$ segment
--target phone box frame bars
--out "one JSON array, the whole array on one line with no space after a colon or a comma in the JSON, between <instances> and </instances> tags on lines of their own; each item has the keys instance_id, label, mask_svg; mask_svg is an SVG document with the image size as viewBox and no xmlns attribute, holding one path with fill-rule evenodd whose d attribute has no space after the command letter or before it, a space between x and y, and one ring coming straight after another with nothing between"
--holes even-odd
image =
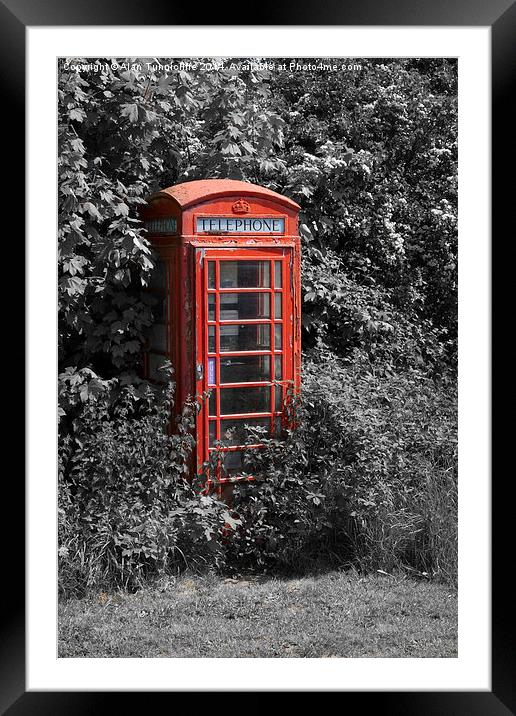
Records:
<instances>
[{"instance_id":1,"label":"phone box frame bars","mask_svg":"<svg viewBox=\"0 0 516 716\"><path fill-rule=\"evenodd\" d=\"M266 427L268 435L278 435L286 425L285 403L290 385L298 393L300 386L301 351L300 294L300 240L298 232L299 205L287 197L260 186L235 180L210 179L183 183L155 192L141 210L141 216L159 260L150 289L156 295L158 307L145 360L146 377L160 381L159 364L168 359L173 365L176 391L172 418L176 418L188 396L197 396L200 406L195 425L195 469L199 473L213 451L220 451L220 440L226 445L222 451L223 462L213 479L221 483L242 479L242 440L245 425ZM201 399L210 390L210 399Z\"/></svg>"}]
</instances>

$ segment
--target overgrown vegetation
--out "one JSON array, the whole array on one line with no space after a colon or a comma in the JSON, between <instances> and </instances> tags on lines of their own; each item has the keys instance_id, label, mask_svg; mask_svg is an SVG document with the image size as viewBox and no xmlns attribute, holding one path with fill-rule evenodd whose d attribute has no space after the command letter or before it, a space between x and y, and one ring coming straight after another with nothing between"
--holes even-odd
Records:
<instances>
[{"instance_id":1,"label":"overgrown vegetation","mask_svg":"<svg viewBox=\"0 0 516 716\"><path fill-rule=\"evenodd\" d=\"M456 336L457 330L456 153L456 60L365 60L355 73L277 70L232 67L230 58L219 69L166 72L149 68L143 59L139 70L102 61L98 71L80 70L63 60L59 68L59 216L60 586L63 594L80 594L90 587L133 587L150 578L189 567L230 569L301 569L352 564L363 570L403 567L415 573L454 581L456 574ZM189 429L195 404L188 403L170 436L166 431L172 386L162 392L139 378L139 362L153 314L146 288L154 265L152 251L136 215L137 206L154 190L183 180L225 176L257 182L300 202L303 261L303 397L296 414L298 429L250 456L253 474L267 473L268 479L235 488L231 510L185 480L192 443Z\"/></svg>"},{"instance_id":2,"label":"overgrown vegetation","mask_svg":"<svg viewBox=\"0 0 516 716\"><path fill-rule=\"evenodd\" d=\"M187 479L193 443L192 433L195 404L189 402L184 406L173 435L167 434L173 384L158 392L146 383L114 389L116 381L85 381L84 372L66 371L66 381L78 393L96 382L96 395L77 411L70 405L67 414L68 421L75 412L69 431L63 424L60 433L59 509L59 581L61 593L81 594L88 588L104 584L134 588L143 584L148 577L179 570L217 566L220 562L220 533L227 519L231 520L227 505L210 495L202 494L199 486Z\"/></svg>"},{"instance_id":3,"label":"overgrown vegetation","mask_svg":"<svg viewBox=\"0 0 516 716\"><path fill-rule=\"evenodd\" d=\"M406 372L401 376L376 375L373 366L352 361L347 366L334 356L326 355L316 363L306 358L304 364L304 397L296 411L297 427L281 440L261 438L266 447L260 451L247 451L247 468L250 475L266 475L265 479L234 487L233 506L243 522L229 545L237 563L270 567L279 564L300 570L332 566L353 565L365 570L406 568L414 573L454 581L456 573L456 443L449 426L454 422L456 402L453 390L436 391L435 382L414 372ZM256 436L250 435L250 442L256 443Z\"/></svg>"}]
</instances>

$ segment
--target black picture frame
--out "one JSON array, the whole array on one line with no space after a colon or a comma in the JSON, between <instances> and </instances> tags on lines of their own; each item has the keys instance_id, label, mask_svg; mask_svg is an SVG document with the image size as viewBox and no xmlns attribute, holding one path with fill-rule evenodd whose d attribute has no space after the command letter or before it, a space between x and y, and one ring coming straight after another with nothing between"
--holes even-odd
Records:
<instances>
[{"instance_id":1,"label":"black picture frame","mask_svg":"<svg viewBox=\"0 0 516 716\"><path fill-rule=\"evenodd\" d=\"M505 169L513 166L515 116L510 112L511 80L516 72L516 4L511 0L408 0L355 0L344 3L334 0L324 3L306 0L293 6L262 2L253 7L251 19L243 16L243 8L231 3L203 5L203 25L289 25L482 26L492 28L492 156L493 160L492 211L493 261L493 268L501 268L501 250L511 239L504 231L514 199L513 181L507 179ZM0 0L0 47L3 108L2 115L4 148L15 147L16 161L9 161L9 188L4 215L15 219L15 229L11 235L17 264L24 261L22 222L26 208L22 188L25 184L25 33L27 26L104 25L195 25L196 9L165 1L113 0L100 4L85 0L70 2L63 0ZM509 532L513 508L505 493L504 476L511 480L510 470L492 472L492 691L438 692L345 692L342 708L351 709L358 697L361 708L377 709L382 713L432 715L502 716L516 712L514 629L514 592L507 584L507 574L513 571L507 548L514 540ZM3 569L5 602L0 643L0 710L12 716L35 714L96 714L102 711L121 712L121 692L25 692L25 649L24 566L21 556L24 552L24 480L19 469L4 484L4 503L17 518L7 532ZM4 332L21 333L10 353L10 366L19 365L23 358L24 336L20 318L24 300L17 295L17 308ZM148 697L174 698L174 693L130 693L130 708L150 708ZM506 423L493 429L492 454L499 455L508 441L508 427ZM497 357L492 385L494 394L504 375L503 360ZM495 292L492 298L493 319L505 299ZM23 447L9 457L17 467ZM19 388L13 398L19 406L25 404ZM499 325L493 320L493 330Z\"/></svg>"}]
</instances>

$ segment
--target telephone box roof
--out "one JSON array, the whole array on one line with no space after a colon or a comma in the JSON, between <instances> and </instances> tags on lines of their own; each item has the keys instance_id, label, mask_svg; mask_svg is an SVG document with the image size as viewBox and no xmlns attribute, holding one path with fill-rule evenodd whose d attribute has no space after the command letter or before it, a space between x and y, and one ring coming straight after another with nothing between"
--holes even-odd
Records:
<instances>
[{"instance_id":1,"label":"telephone box roof","mask_svg":"<svg viewBox=\"0 0 516 716\"><path fill-rule=\"evenodd\" d=\"M207 179L205 180L196 180L174 185L159 191L152 195L149 200L165 196L174 199L183 210L193 205L209 200L235 195L249 197L264 198L295 210L301 209L297 203L285 196L256 184L241 181L225 179Z\"/></svg>"}]
</instances>

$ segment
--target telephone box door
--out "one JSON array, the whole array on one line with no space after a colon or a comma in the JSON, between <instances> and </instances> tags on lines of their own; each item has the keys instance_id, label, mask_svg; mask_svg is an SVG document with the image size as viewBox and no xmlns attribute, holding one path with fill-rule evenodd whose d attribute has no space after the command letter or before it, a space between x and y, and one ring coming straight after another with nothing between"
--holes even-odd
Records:
<instances>
[{"instance_id":1,"label":"telephone box door","mask_svg":"<svg viewBox=\"0 0 516 716\"><path fill-rule=\"evenodd\" d=\"M198 470L218 445L223 459L217 480L237 479L243 471L242 448L246 438L246 426L263 428L268 436L279 435L285 423L284 407L288 387L293 381L293 333L294 311L291 270L292 272L292 248L240 249L197 248L196 253L196 363L197 391L199 395L209 393L198 416L197 430Z\"/></svg>"}]
</instances>

